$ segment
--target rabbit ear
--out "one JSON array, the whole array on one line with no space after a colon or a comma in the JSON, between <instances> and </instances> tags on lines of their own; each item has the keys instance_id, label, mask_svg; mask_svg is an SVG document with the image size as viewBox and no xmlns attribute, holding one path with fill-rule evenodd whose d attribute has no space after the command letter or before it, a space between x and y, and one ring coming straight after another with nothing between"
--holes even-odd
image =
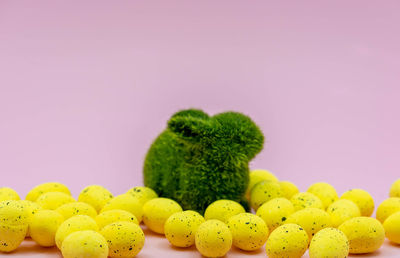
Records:
<instances>
[{"instance_id":1,"label":"rabbit ear","mask_svg":"<svg viewBox=\"0 0 400 258\"><path fill-rule=\"evenodd\" d=\"M206 136L209 128L209 124L208 120L205 120L201 118L190 116L173 116L168 122L168 128L173 132L179 136L188 140L201 140L202 137Z\"/></svg>"}]
</instances>

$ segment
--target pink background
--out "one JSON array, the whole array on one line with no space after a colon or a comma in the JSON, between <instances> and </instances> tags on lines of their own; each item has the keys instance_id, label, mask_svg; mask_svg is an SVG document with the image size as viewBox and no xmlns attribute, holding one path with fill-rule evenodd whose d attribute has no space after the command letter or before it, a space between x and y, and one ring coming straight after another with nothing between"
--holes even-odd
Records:
<instances>
[{"instance_id":1,"label":"pink background","mask_svg":"<svg viewBox=\"0 0 400 258\"><path fill-rule=\"evenodd\" d=\"M400 86L400 21L398 1L281 2L251 1L85 1L62 3L58 1L0 1L0 158L1 184L15 189L23 196L35 185L48 181L60 181L68 185L75 196L87 184L102 184L118 195L133 186L142 184L142 167L144 155L152 141L163 129L169 116L179 109L191 107L201 108L212 114L228 110L240 111L249 115L260 125L267 139L264 149L251 164L251 168L268 168L281 179L293 181L303 192L312 182L325 181L334 185L340 193L351 188L362 188L370 192L378 203L387 197L390 184L400 176Z\"/></svg>"}]
</instances>

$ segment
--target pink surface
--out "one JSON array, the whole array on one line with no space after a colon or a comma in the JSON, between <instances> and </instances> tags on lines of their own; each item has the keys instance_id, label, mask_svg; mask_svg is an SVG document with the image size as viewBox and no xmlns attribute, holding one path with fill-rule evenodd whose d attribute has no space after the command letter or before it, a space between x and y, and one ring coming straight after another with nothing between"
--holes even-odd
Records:
<instances>
[{"instance_id":1,"label":"pink surface","mask_svg":"<svg viewBox=\"0 0 400 258\"><path fill-rule=\"evenodd\" d=\"M190 1L81 1L76 3L51 1L0 1L0 158L1 184L16 189L23 197L33 185L48 181L60 181L66 183L75 195L87 184L102 184L117 194L142 183L141 171L144 156L149 145L161 130L172 113L182 108L197 107L213 114L227 110L241 111L249 115L260 125L266 136L265 150L251 163L251 168L269 168L281 179L293 181L304 191L313 182L326 181L334 185L340 193L351 188L364 188L372 194L378 203L387 197L390 184L400 176L400 124L399 120L400 98L400 21L398 1L354 1L273 3L264 1L203 1L195 3Z\"/></svg>"}]
</instances>

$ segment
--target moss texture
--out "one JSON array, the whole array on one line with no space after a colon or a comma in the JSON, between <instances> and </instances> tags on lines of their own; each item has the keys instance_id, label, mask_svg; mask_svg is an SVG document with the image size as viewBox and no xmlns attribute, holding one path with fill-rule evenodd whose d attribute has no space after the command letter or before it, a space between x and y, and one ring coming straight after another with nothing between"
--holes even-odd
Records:
<instances>
[{"instance_id":1,"label":"moss texture","mask_svg":"<svg viewBox=\"0 0 400 258\"><path fill-rule=\"evenodd\" d=\"M260 129L249 117L237 112L226 112L211 116L200 110L190 109L175 113L168 122L168 126L155 140L148 151L144 165L144 184L156 191L159 196L171 198L180 203L184 209L191 209L202 213L209 204L218 199L228 199L240 202L247 208L247 204L243 201L249 178L249 171L248 164L263 147L264 137Z\"/></svg>"}]
</instances>

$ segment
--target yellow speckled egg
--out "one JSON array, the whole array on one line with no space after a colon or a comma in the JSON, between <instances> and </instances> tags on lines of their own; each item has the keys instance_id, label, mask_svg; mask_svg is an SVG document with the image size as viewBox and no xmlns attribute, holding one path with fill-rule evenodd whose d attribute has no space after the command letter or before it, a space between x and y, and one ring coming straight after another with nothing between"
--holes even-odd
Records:
<instances>
[{"instance_id":1,"label":"yellow speckled egg","mask_svg":"<svg viewBox=\"0 0 400 258\"><path fill-rule=\"evenodd\" d=\"M212 219L217 219L225 223L227 223L228 219L233 216L240 213L244 213L245 209L237 202L230 200L217 200L209 205L206 209L204 214L204 218L207 220Z\"/></svg>"},{"instance_id":2,"label":"yellow speckled egg","mask_svg":"<svg viewBox=\"0 0 400 258\"><path fill-rule=\"evenodd\" d=\"M349 200L345 199L340 199L331 204L327 209L327 211L331 218L332 226L336 228L344 222L352 218L361 216L360 211L357 205L353 202Z\"/></svg>"},{"instance_id":3,"label":"yellow speckled egg","mask_svg":"<svg viewBox=\"0 0 400 258\"><path fill-rule=\"evenodd\" d=\"M136 186L138 187L134 187L128 190L127 193L130 194L139 200L142 205L143 205L148 201L152 199L157 198L158 196L155 191L148 187L140 186Z\"/></svg>"},{"instance_id":4,"label":"yellow speckled egg","mask_svg":"<svg viewBox=\"0 0 400 258\"><path fill-rule=\"evenodd\" d=\"M70 191L67 186L61 183L55 182L48 182L36 186L28 192L28 193L25 199L31 201L35 202L42 194L49 192L61 192L66 194L71 195Z\"/></svg>"},{"instance_id":5,"label":"yellow speckled egg","mask_svg":"<svg viewBox=\"0 0 400 258\"><path fill-rule=\"evenodd\" d=\"M329 214L325 211L321 209L315 208L306 208L297 211L289 216L285 223L297 224L304 228L308 235L310 239L320 230L327 227L331 227L331 220Z\"/></svg>"},{"instance_id":6,"label":"yellow speckled egg","mask_svg":"<svg viewBox=\"0 0 400 258\"><path fill-rule=\"evenodd\" d=\"M20 200L20 198L17 192L11 188L7 187L0 187L0 201L13 200Z\"/></svg>"},{"instance_id":7,"label":"yellow speckled egg","mask_svg":"<svg viewBox=\"0 0 400 258\"><path fill-rule=\"evenodd\" d=\"M264 203L275 198L282 197L283 197L283 193L279 183L274 181L262 181L258 183L252 188L252 190L250 196L250 204L251 206L255 211Z\"/></svg>"},{"instance_id":8,"label":"yellow speckled egg","mask_svg":"<svg viewBox=\"0 0 400 258\"><path fill-rule=\"evenodd\" d=\"M62 243L67 236L72 233L78 231L86 230L90 230L99 231L99 230L98 226L94 219L89 216L85 215L76 215L64 221L59 227L56 233L55 238L56 244L59 249L61 248Z\"/></svg>"},{"instance_id":9,"label":"yellow speckled egg","mask_svg":"<svg viewBox=\"0 0 400 258\"><path fill-rule=\"evenodd\" d=\"M284 223L287 219L290 214L294 213L294 207L292 203L288 199L284 198L275 198L265 203L258 208L256 215L262 218L268 227L270 232L272 232L276 228Z\"/></svg>"},{"instance_id":10,"label":"yellow speckled egg","mask_svg":"<svg viewBox=\"0 0 400 258\"><path fill-rule=\"evenodd\" d=\"M95 231L89 230L82 231L74 232L67 236L63 242L61 249L62 254L64 258L105 258L108 256L109 250L106 240L101 234Z\"/></svg>"},{"instance_id":11,"label":"yellow speckled egg","mask_svg":"<svg viewBox=\"0 0 400 258\"><path fill-rule=\"evenodd\" d=\"M28 226L30 223L31 219L34 214L38 211L42 209L41 206L34 202L26 200L19 200L19 201L26 210L28 214ZM30 235L30 227L29 225L27 232L26 237L29 237Z\"/></svg>"},{"instance_id":12,"label":"yellow speckled egg","mask_svg":"<svg viewBox=\"0 0 400 258\"><path fill-rule=\"evenodd\" d=\"M318 197L322 202L324 206L324 210L325 209L331 204L337 200L338 200L338 195L335 188L331 185L327 183L323 182L319 182L312 185L308 188L307 192L311 193Z\"/></svg>"},{"instance_id":13,"label":"yellow speckled egg","mask_svg":"<svg viewBox=\"0 0 400 258\"><path fill-rule=\"evenodd\" d=\"M97 212L100 212L103 207L107 202L113 198L113 196L110 191L103 187L104 186L96 185L92 185L85 187L80 193L77 200L80 202L84 202L94 207Z\"/></svg>"},{"instance_id":14,"label":"yellow speckled egg","mask_svg":"<svg viewBox=\"0 0 400 258\"><path fill-rule=\"evenodd\" d=\"M182 247L187 247L192 246L195 242L195 233L197 229L205 220L198 212L188 210L186 211L178 212L173 214L169 217L165 223L164 227L165 235L168 240L173 246Z\"/></svg>"},{"instance_id":15,"label":"yellow speckled egg","mask_svg":"<svg viewBox=\"0 0 400 258\"><path fill-rule=\"evenodd\" d=\"M59 227L64 221L64 217L56 211L52 210L40 210L32 216L31 223L30 221L31 238L37 243L41 246L50 247L55 245L55 236L57 231Z\"/></svg>"},{"instance_id":16,"label":"yellow speckled egg","mask_svg":"<svg viewBox=\"0 0 400 258\"><path fill-rule=\"evenodd\" d=\"M120 221L124 221L131 222L136 224L140 224L139 223L136 217L131 213L127 211L118 209L113 209L115 210L111 210L103 212L96 216L95 220L101 230L104 226L105 226L112 223Z\"/></svg>"},{"instance_id":17,"label":"yellow speckled egg","mask_svg":"<svg viewBox=\"0 0 400 258\"><path fill-rule=\"evenodd\" d=\"M389 196L392 197L400 197L400 179L396 180L391 186Z\"/></svg>"},{"instance_id":18,"label":"yellow speckled egg","mask_svg":"<svg viewBox=\"0 0 400 258\"><path fill-rule=\"evenodd\" d=\"M0 204L0 252L10 252L18 248L18 247L25 238L28 227L28 213L26 209L22 205L19 201L13 200L6 201L1 201Z\"/></svg>"},{"instance_id":19,"label":"yellow speckled egg","mask_svg":"<svg viewBox=\"0 0 400 258\"><path fill-rule=\"evenodd\" d=\"M349 241L350 247L350 253L355 254L367 253L371 253L375 251L380 248L384 241L385 237L385 233L384 228L380 222L374 218L368 217L356 217L346 221L337 228L342 231L347 237Z\"/></svg>"},{"instance_id":20,"label":"yellow speckled egg","mask_svg":"<svg viewBox=\"0 0 400 258\"><path fill-rule=\"evenodd\" d=\"M309 254L310 258L323 258L321 257L332 258L336 257L339 258L344 258L348 256L349 252L349 242L345 234L341 231L335 228L326 228L319 231L312 239L309 248Z\"/></svg>"},{"instance_id":21,"label":"yellow speckled egg","mask_svg":"<svg viewBox=\"0 0 400 258\"><path fill-rule=\"evenodd\" d=\"M155 198L150 200L144 204L143 209L143 220L145 225L152 231L160 234L164 234L164 227L165 223L170 216L175 213L183 211L182 210L181 206L175 201L171 199L165 198Z\"/></svg>"},{"instance_id":22,"label":"yellow speckled egg","mask_svg":"<svg viewBox=\"0 0 400 258\"><path fill-rule=\"evenodd\" d=\"M231 248L232 244L232 234L227 225L221 221L216 219L212 219L206 221L199 226L195 235L195 244L197 249L203 256L208 257L221 257L225 255Z\"/></svg>"},{"instance_id":23,"label":"yellow speckled egg","mask_svg":"<svg viewBox=\"0 0 400 258\"><path fill-rule=\"evenodd\" d=\"M301 192L296 194L292 197L290 201L291 201L295 209L296 210L300 210L306 208L313 208L324 209L323 203L322 202L318 197L311 193L307 192Z\"/></svg>"},{"instance_id":24,"label":"yellow speckled egg","mask_svg":"<svg viewBox=\"0 0 400 258\"><path fill-rule=\"evenodd\" d=\"M376 217L382 224L386 219L386 218L390 216L392 214L398 211L400 211L400 198L398 197L392 197L383 201L378 207L376 213Z\"/></svg>"},{"instance_id":25,"label":"yellow speckled egg","mask_svg":"<svg viewBox=\"0 0 400 258\"><path fill-rule=\"evenodd\" d=\"M113 198L106 203L102 209L100 213L110 210L117 209L125 210L131 213L136 216L137 220L140 222L142 221L143 213L143 209L142 205L139 201L139 200L129 194L122 194Z\"/></svg>"},{"instance_id":26,"label":"yellow speckled egg","mask_svg":"<svg viewBox=\"0 0 400 258\"><path fill-rule=\"evenodd\" d=\"M400 211L399 211L392 214L387 218L383 224L385 231L386 237L391 241L397 244L400 244Z\"/></svg>"},{"instance_id":27,"label":"yellow speckled egg","mask_svg":"<svg viewBox=\"0 0 400 258\"><path fill-rule=\"evenodd\" d=\"M82 202L70 202L72 203L67 203L62 205L55 210L62 215L66 219L76 215L87 215L93 218L97 217L97 213L95 209L90 205L86 203Z\"/></svg>"},{"instance_id":28,"label":"yellow speckled egg","mask_svg":"<svg viewBox=\"0 0 400 258\"><path fill-rule=\"evenodd\" d=\"M372 197L369 193L364 190L360 189L352 189L350 190L345 192L341 197L341 199L347 199L352 201L358 206L360 210L361 216L371 216L374 210L374 201Z\"/></svg>"},{"instance_id":29,"label":"yellow speckled egg","mask_svg":"<svg viewBox=\"0 0 400 258\"><path fill-rule=\"evenodd\" d=\"M280 181L279 184L280 184L283 195L283 197L284 197L290 200L292 196L300 192L297 186L291 182L287 181Z\"/></svg>"},{"instance_id":30,"label":"yellow speckled egg","mask_svg":"<svg viewBox=\"0 0 400 258\"><path fill-rule=\"evenodd\" d=\"M62 192L48 192L39 196L39 197L36 201L36 203L40 205L43 209L47 209L54 210L61 206L61 205L72 202L73 202L77 201L71 196Z\"/></svg>"},{"instance_id":31,"label":"yellow speckled egg","mask_svg":"<svg viewBox=\"0 0 400 258\"><path fill-rule=\"evenodd\" d=\"M278 178L273 174L270 171L261 169L254 169L256 170L252 170L249 174L249 183L246 192L246 196L249 200L252 188L258 183L262 181L267 180L271 181L278 182Z\"/></svg>"},{"instance_id":32,"label":"yellow speckled egg","mask_svg":"<svg viewBox=\"0 0 400 258\"><path fill-rule=\"evenodd\" d=\"M232 234L233 245L243 250L247 251L251 251L256 250L262 247L267 240L269 234L269 230L263 219L253 214L249 213L241 213L233 216L229 219L227 224Z\"/></svg>"},{"instance_id":33,"label":"yellow speckled egg","mask_svg":"<svg viewBox=\"0 0 400 258\"><path fill-rule=\"evenodd\" d=\"M109 257L133 257L137 255L141 250L144 246L145 238L144 234L141 228L136 224L129 222L121 221L119 222L113 223L105 226L100 232L104 237L107 241L109 249Z\"/></svg>"},{"instance_id":34,"label":"yellow speckled egg","mask_svg":"<svg viewBox=\"0 0 400 258\"><path fill-rule=\"evenodd\" d=\"M301 258L307 249L309 241L308 235L302 227L296 224L285 224L275 229L270 235L266 243L266 251L269 258L280 258L284 257L297 258Z\"/></svg>"}]
</instances>

